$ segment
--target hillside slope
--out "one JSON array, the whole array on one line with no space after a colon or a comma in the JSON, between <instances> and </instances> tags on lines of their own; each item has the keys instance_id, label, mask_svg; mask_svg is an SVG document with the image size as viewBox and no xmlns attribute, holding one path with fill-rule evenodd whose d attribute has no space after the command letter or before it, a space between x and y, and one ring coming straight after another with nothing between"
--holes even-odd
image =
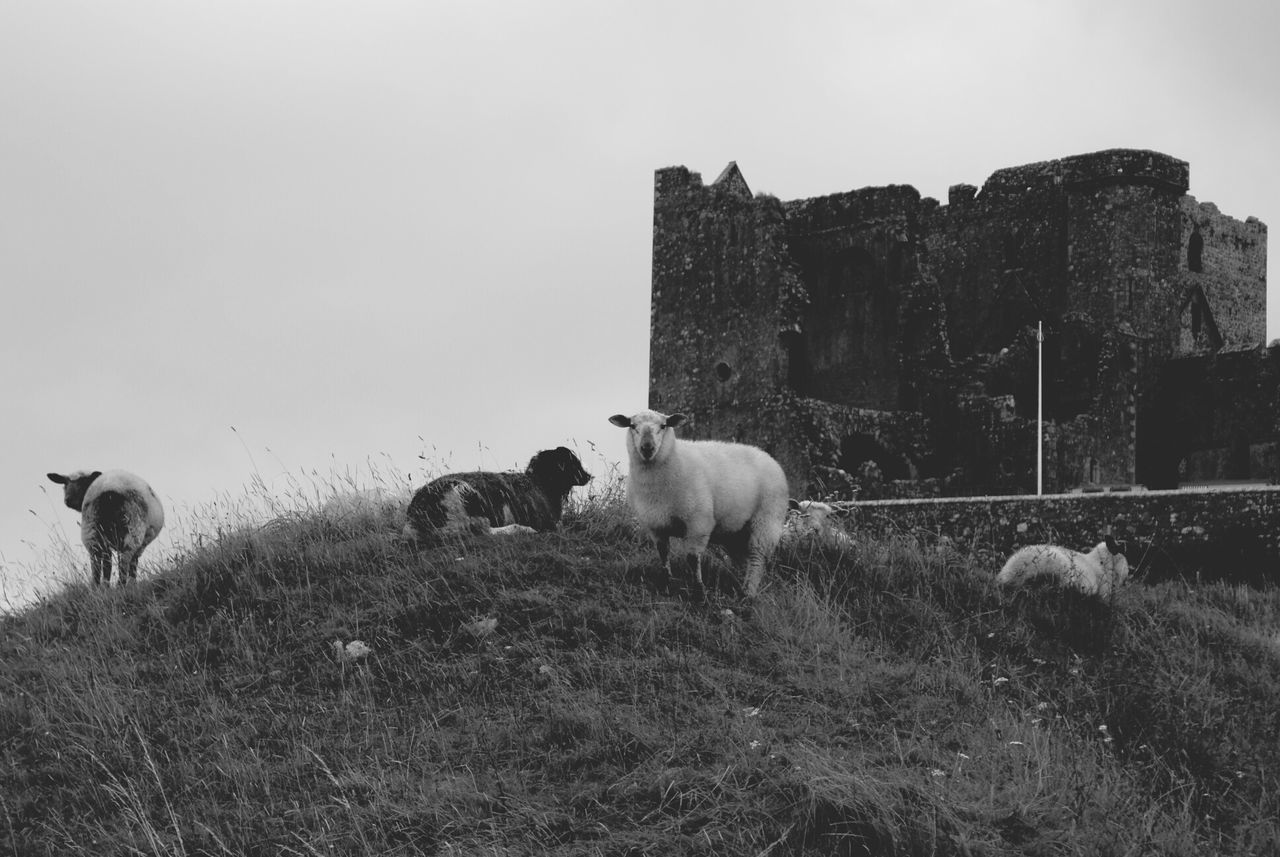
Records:
<instances>
[{"instance_id":1,"label":"hillside slope","mask_svg":"<svg viewBox=\"0 0 1280 857\"><path fill-rule=\"evenodd\" d=\"M1112 607L1048 588L1005 596L991 586L991 561L911 539L864 543L848 553L811 543L784 552L754 605L725 590L705 606L653 586L656 559L614 502L576 508L558 534L411 548L384 522L344 528L313 514L226 536L131 590L95 591L80 585L0 624L0 846L18 854L555 854L559 855L806 854L1260 854L1280 852L1280 598L1275 590L1131 584ZM353 659L344 645L357 639L370 651Z\"/></svg>"}]
</instances>

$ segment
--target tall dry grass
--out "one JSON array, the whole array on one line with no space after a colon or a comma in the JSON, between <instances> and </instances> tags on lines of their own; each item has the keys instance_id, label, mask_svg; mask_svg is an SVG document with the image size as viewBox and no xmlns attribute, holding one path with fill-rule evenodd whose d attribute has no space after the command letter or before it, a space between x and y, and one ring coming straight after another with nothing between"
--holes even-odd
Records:
<instances>
[{"instance_id":1,"label":"tall dry grass","mask_svg":"<svg viewBox=\"0 0 1280 857\"><path fill-rule=\"evenodd\" d=\"M760 599L747 603L725 585L704 606L653 586L657 556L631 524L616 479L604 476L569 507L561 532L499 540L464 539L420 550L401 540L396 502L337 515L329 491L300 490L299 502L246 522L226 520L134 588L107 591L75 583L25 613L0 619L0 842L16 854L1066 854L1265 854L1280 843L1280 654L1275 633L1280 601L1275 589L1135 583L1108 603L1045 587L1009 595L994 588L992 563L971 548L911 534L851 546L802 541L778 556Z\"/></svg>"}]
</instances>

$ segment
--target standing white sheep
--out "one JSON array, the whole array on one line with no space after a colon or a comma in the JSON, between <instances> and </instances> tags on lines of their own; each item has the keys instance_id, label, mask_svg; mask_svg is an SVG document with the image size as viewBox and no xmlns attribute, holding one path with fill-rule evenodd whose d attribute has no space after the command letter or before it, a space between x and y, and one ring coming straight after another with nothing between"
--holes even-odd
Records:
<instances>
[{"instance_id":1,"label":"standing white sheep","mask_svg":"<svg viewBox=\"0 0 1280 857\"><path fill-rule=\"evenodd\" d=\"M673 431L687 419L681 414L668 415L645 409L632 416L613 415L610 423L628 429L629 475L627 489L628 501L642 526L650 532L667 576L670 580L670 538L681 538L694 557L694 584L699 597L705 594L701 572L703 555L710 541L724 546L737 565L744 566L746 595L753 598L758 592L765 563L778 547L788 509L788 485L782 467L767 453L755 446L717 441L679 441Z\"/></svg>"},{"instance_id":2,"label":"standing white sheep","mask_svg":"<svg viewBox=\"0 0 1280 857\"><path fill-rule=\"evenodd\" d=\"M1036 577L1050 577L1062 584L1073 587L1087 594L1096 594L1105 598L1127 578L1129 571L1128 562L1119 543L1109 536L1086 554L1054 545L1033 545L1024 547L1014 553L1006 562L996 578L997 584L1009 586L1019 585Z\"/></svg>"},{"instance_id":3,"label":"standing white sheep","mask_svg":"<svg viewBox=\"0 0 1280 857\"><path fill-rule=\"evenodd\" d=\"M123 470L83 472L77 471L67 475L47 473L49 480L64 486L64 499L66 506L82 513L81 528L82 541L90 555L93 582L97 584L110 582L113 550L118 554L119 581L122 585L136 578L138 560L145 547L154 540L164 525L164 512L162 504L150 486L138 476Z\"/></svg>"}]
</instances>

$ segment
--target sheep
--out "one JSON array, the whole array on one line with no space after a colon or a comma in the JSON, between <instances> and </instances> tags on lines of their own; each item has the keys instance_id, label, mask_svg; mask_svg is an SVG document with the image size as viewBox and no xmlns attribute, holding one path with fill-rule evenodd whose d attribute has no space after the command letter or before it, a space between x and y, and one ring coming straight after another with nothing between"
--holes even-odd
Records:
<instances>
[{"instance_id":1,"label":"sheep","mask_svg":"<svg viewBox=\"0 0 1280 857\"><path fill-rule=\"evenodd\" d=\"M842 529L835 519L840 513L831 505L821 501L789 499L789 510L782 539L789 544L796 544L803 540L810 539L820 540L841 548L851 548L854 543L852 537Z\"/></svg>"},{"instance_id":2,"label":"sheep","mask_svg":"<svg viewBox=\"0 0 1280 857\"><path fill-rule=\"evenodd\" d=\"M560 521L564 501L575 486L585 486L592 478L572 451L563 446L535 453L524 472L472 472L446 475L433 480L415 493L408 507L404 535L411 540L423 540L432 534L471 532L498 535L554 531Z\"/></svg>"},{"instance_id":3,"label":"sheep","mask_svg":"<svg viewBox=\"0 0 1280 857\"><path fill-rule=\"evenodd\" d=\"M116 551L120 586L136 579L138 561L145 547L154 540L164 525L164 510L161 502L151 487L137 475L122 470L84 472L78 471L65 475L54 473L46 474L51 481L64 486L65 506L82 513L81 534L83 543L90 554L93 583L109 585L112 567L112 551Z\"/></svg>"},{"instance_id":4,"label":"sheep","mask_svg":"<svg viewBox=\"0 0 1280 857\"><path fill-rule=\"evenodd\" d=\"M652 410L643 410L629 417L619 414L608 418L613 425L628 429L627 444L629 459L628 502L642 527L647 529L655 544L668 582L671 577L670 538L681 538L694 556L693 580L696 596L703 599L702 557L710 541L724 546L736 564L743 567L747 597L757 596L765 564L779 545L788 509L788 482L782 467L767 452L750 445L710 440L678 441L674 430L687 420L683 414L666 415Z\"/></svg>"},{"instance_id":5,"label":"sheep","mask_svg":"<svg viewBox=\"0 0 1280 857\"><path fill-rule=\"evenodd\" d=\"M1088 594L1108 597L1129 575L1129 565L1121 545L1108 535L1087 554L1048 544L1026 546L1015 552L1006 562L996 578L996 582L1003 586L1017 586L1033 578L1048 577Z\"/></svg>"}]
</instances>

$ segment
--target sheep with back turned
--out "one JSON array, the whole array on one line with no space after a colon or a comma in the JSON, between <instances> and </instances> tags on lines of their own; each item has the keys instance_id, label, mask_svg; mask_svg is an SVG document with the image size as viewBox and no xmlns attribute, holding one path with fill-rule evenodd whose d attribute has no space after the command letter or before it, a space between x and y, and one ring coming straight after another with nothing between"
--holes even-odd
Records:
<instances>
[{"instance_id":1,"label":"sheep with back turned","mask_svg":"<svg viewBox=\"0 0 1280 857\"><path fill-rule=\"evenodd\" d=\"M652 410L643 410L629 417L620 414L609 417L612 424L626 429L629 464L627 499L641 526L650 532L669 581L671 572L670 538L679 538L694 556L693 582L698 598L706 595L701 575L702 557L709 543L721 544L744 572L746 596L754 597L759 590L765 564L778 547L788 510L788 483L782 468L767 452L750 445L710 440L689 441L676 439L675 429L686 421L683 414L666 415Z\"/></svg>"},{"instance_id":2,"label":"sheep with back turned","mask_svg":"<svg viewBox=\"0 0 1280 857\"><path fill-rule=\"evenodd\" d=\"M154 540L164 525L164 510L159 498L147 483L135 474L122 470L79 472L68 474L48 473L47 477L53 482L63 486L65 506L82 513L81 530L82 541L90 555L93 583L106 583L110 582L113 551L118 557L119 580L122 585L136 579L138 561L145 547Z\"/></svg>"}]
</instances>

